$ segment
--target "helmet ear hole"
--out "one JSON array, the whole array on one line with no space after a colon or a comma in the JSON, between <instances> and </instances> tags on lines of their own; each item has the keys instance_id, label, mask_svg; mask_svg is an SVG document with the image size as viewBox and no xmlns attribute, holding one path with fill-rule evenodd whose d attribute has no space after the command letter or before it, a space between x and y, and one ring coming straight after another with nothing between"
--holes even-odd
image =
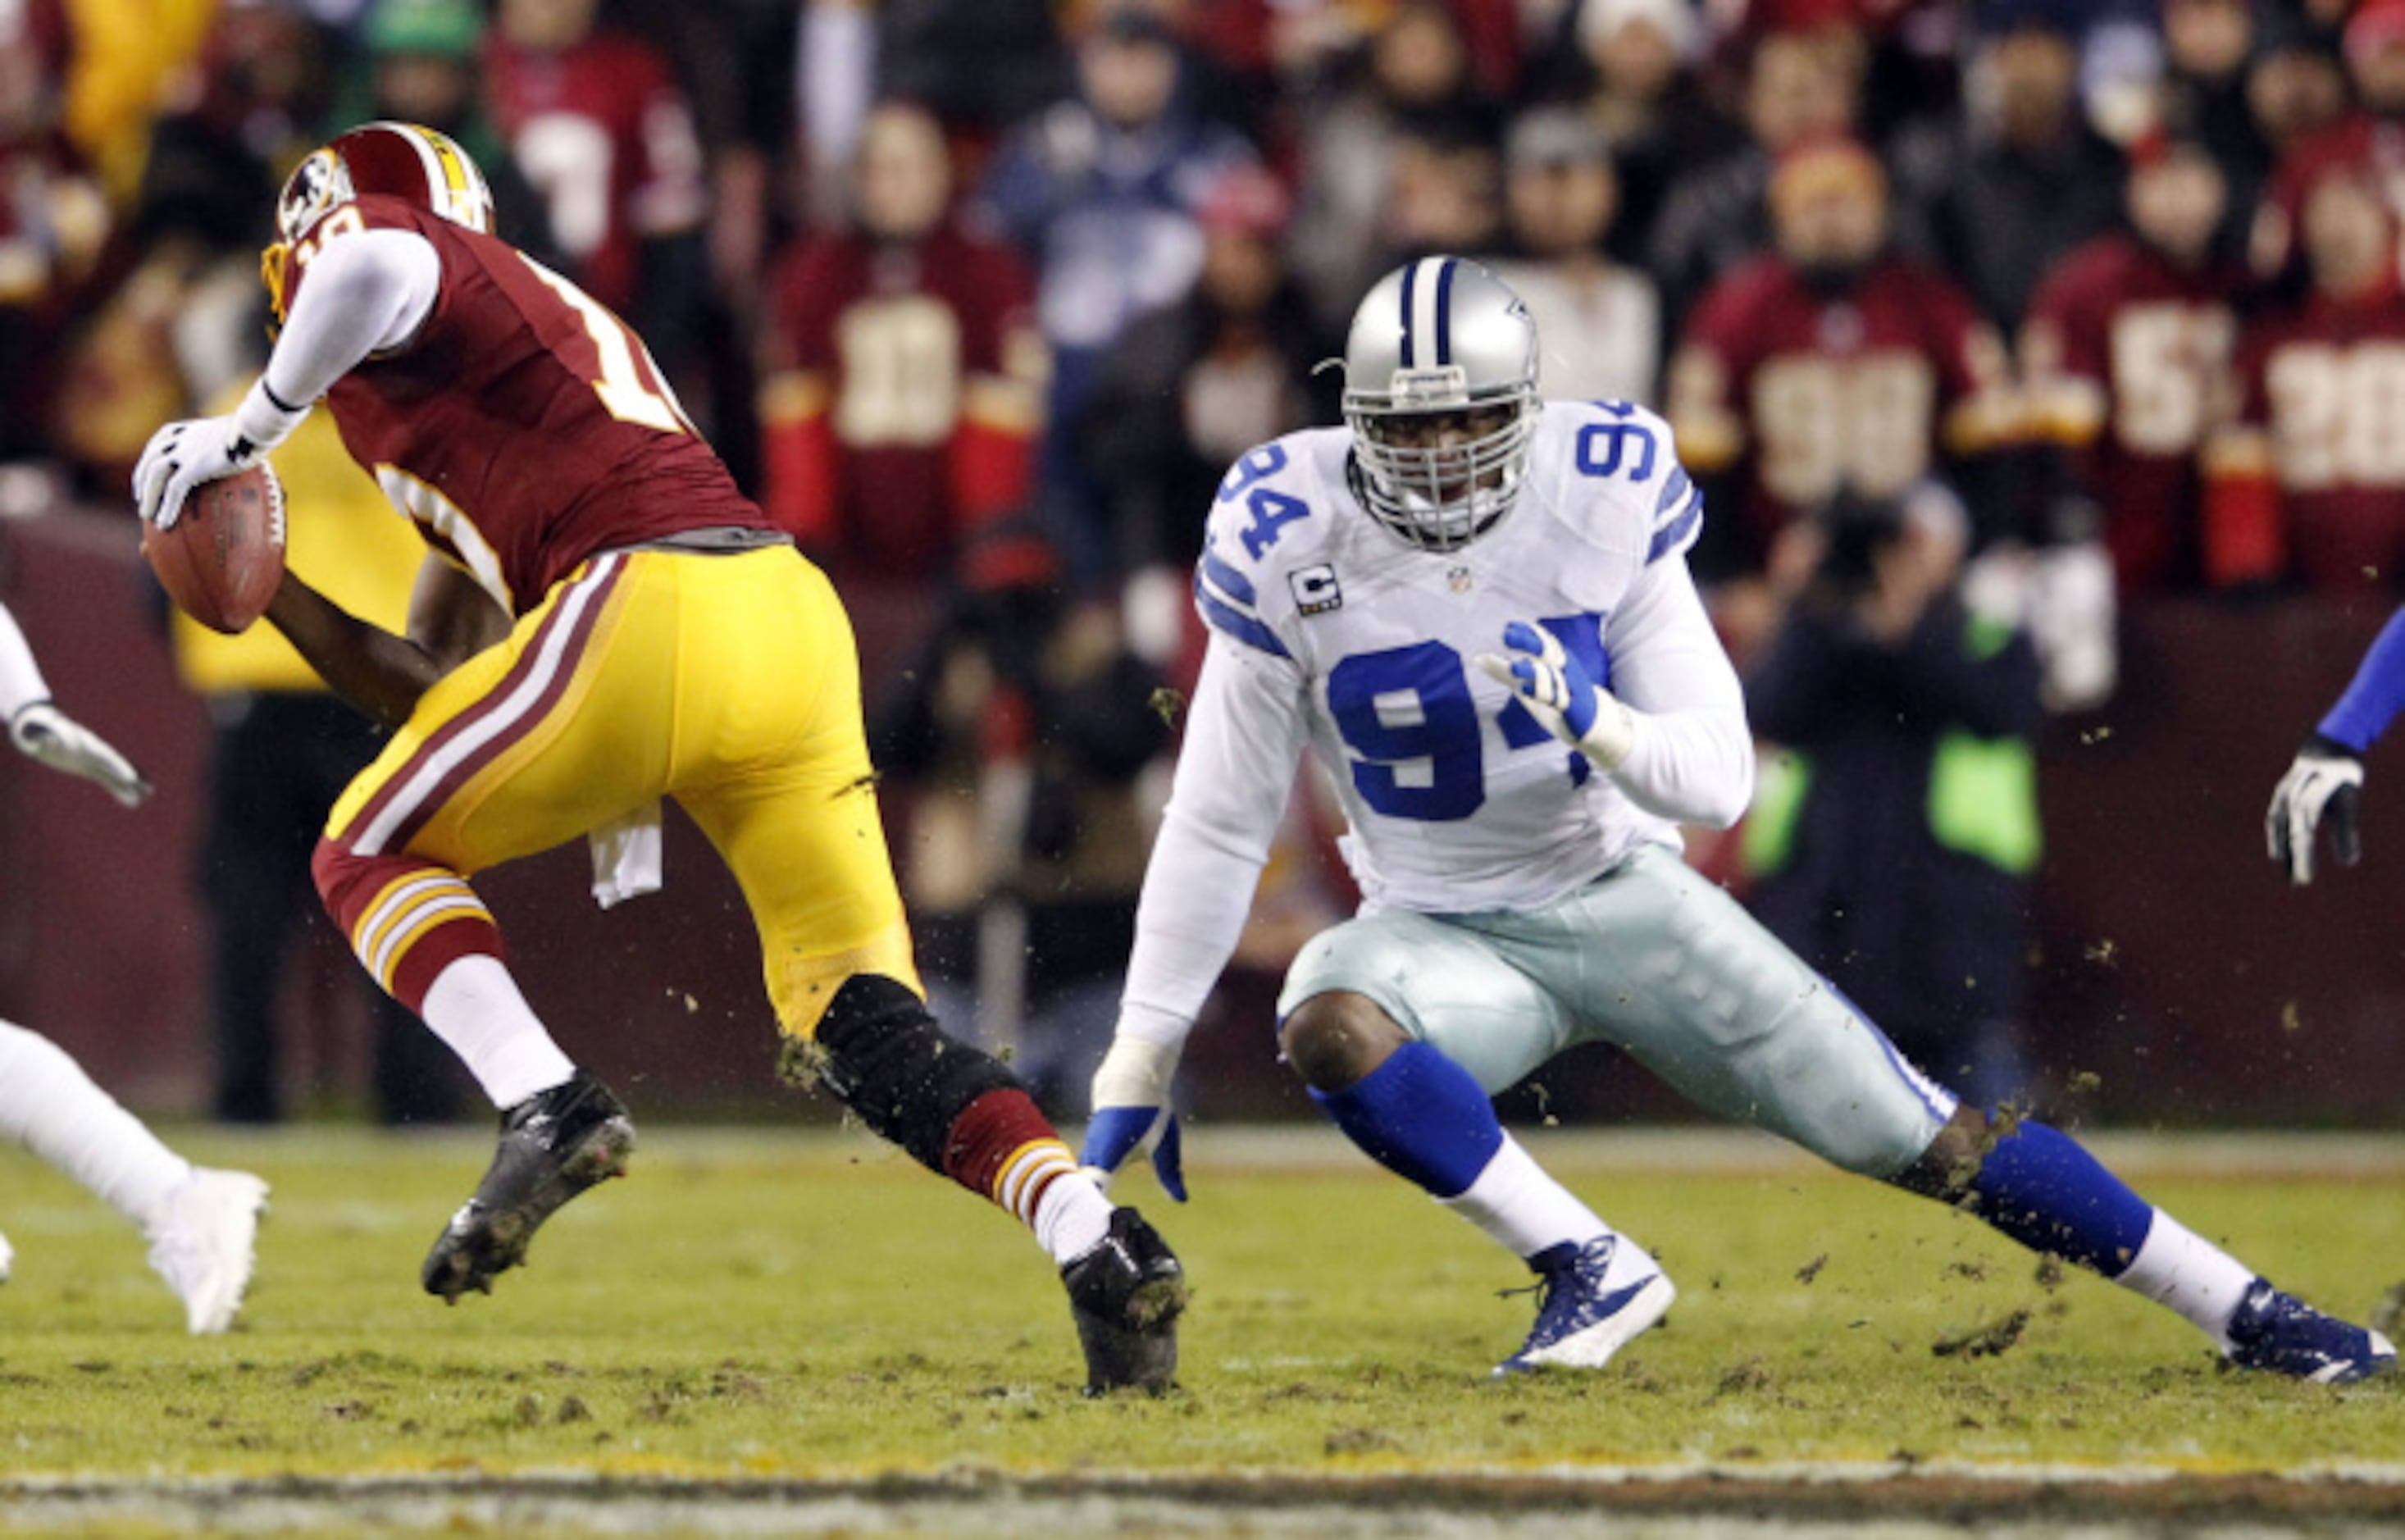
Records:
<instances>
[{"instance_id":1,"label":"helmet ear hole","mask_svg":"<svg viewBox=\"0 0 2405 1540\"><path fill-rule=\"evenodd\" d=\"M1343 413L1355 437L1355 488L1366 510L1406 542L1428 549L1453 550L1484 533L1511 508L1523 476L1539 414L1537 342L1533 322L1518 295L1489 269L1466 259L1432 256L1399 267L1374 285L1356 311L1344 357Z\"/></svg>"}]
</instances>

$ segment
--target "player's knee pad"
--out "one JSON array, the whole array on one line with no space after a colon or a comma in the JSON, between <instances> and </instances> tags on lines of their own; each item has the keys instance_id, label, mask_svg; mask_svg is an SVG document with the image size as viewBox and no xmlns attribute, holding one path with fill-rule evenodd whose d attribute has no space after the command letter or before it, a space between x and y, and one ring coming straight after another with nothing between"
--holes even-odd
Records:
<instances>
[{"instance_id":1,"label":"player's knee pad","mask_svg":"<svg viewBox=\"0 0 2405 1540\"><path fill-rule=\"evenodd\" d=\"M1015 1078L992 1056L945 1035L918 996L896 981L879 975L856 974L840 987L822 1018L816 1033L816 1077L878 1135L898 1145L931 1170L945 1171L947 1144L957 1118L973 1101L995 1090L1019 1088Z\"/></svg>"}]
</instances>

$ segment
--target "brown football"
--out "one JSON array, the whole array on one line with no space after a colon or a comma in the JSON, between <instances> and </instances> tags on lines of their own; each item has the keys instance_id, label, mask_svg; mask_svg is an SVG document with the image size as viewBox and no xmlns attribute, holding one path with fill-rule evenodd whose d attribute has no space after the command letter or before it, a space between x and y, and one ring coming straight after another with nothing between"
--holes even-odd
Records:
<instances>
[{"instance_id":1,"label":"brown football","mask_svg":"<svg viewBox=\"0 0 2405 1540\"><path fill-rule=\"evenodd\" d=\"M202 485L191 493L176 526L164 532L147 526L141 548L166 592L179 608L204 626L228 635L243 631L260 617L275 593L284 569L286 529L283 491L271 467L265 461L234 474Z\"/></svg>"}]
</instances>

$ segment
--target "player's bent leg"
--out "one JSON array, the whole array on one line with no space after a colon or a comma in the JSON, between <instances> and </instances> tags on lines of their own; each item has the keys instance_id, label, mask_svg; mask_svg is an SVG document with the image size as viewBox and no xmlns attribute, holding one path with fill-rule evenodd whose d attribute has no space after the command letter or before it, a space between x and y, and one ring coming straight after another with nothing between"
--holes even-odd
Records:
<instances>
[{"instance_id":1,"label":"player's bent leg","mask_svg":"<svg viewBox=\"0 0 2405 1540\"><path fill-rule=\"evenodd\" d=\"M141 1227L150 1243L150 1263L186 1306L189 1329L198 1335L224 1331L238 1311L253 1268L255 1230L267 1198L267 1185L250 1173L197 1168L172 1151L90 1079L66 1053L36 1033L0 1021L0 1131L82 1185Z\"/></svg>"},{"instance_id":2,"label":"player's bent leg","mask_svg":"<svg viewBox=\"0 0 2405 1540\"><path fill-rule=\"evenodd\" d=\"M1309 1082L1315 1101L1365 1153L1418 1186L1521 1257L1540 1279L1539 1318L1521 1349L1495 1369L1498 1377L1546 1367L1600 1367L1667 1312L1676 1290L1656 1264L1548 1175L1501 1126L1486 1091L1435 1047L1414 1039L1365 996L1333 990L1303 1000L1288 1013L1280 1030L1285 1054Z\"/></svg>"},{"instance_id":3,"label":"player's bent leg","mask_svg":"<svg viewBox=\"0 0 2405 1540\"><path fill-rule=\"evenodd\" d=\"M1062 1270L1088 1364L1090 1394L1131 1387L1159 1392L1174 1383L1177 1321L1187 1301L1181 1264L1133 1208L1113 1208L1015 1078L991 1055L944 1034L915 992L892 978L861 972L843 982L816 1024L815 1068L821 1081L876 1132L927 1166L1010 1212L1030 1227Z\"/></svg>"},{"instance_id":4,"label":"player's bent leg","mask_svg":"<svg viewBox=\"0 0 2405 1540\"><path fill-rule=\"evenodd\" d=\"M2132 1192L2074 1139L2047 1124L2024 1118L2005 1126L1967 1105L1960 1109L1920 1159L1891 1180L1906 1190L1965 1206L1992 1227L2032 1250L2062 1257L2175 1311L2210 1335L2233 1364L2323 1382L2352 1382L2394 1366L2395 1348L2379 1333L2326 1315L2281 1290Z\"/></svg>"}]
</instances>

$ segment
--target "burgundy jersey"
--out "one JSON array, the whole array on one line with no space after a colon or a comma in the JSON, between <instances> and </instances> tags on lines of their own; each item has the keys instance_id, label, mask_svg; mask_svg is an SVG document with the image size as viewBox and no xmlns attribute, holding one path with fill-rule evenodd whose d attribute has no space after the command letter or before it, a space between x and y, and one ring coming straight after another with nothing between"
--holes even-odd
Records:
<instances>
[{"instance_id":1,"label":"burgundy jersey","mask_svg":"<svg viewBox=\"0 0 2405 1540\"><path fill-rule=\"evenodd\" d=\"M554 246L570 262L579 283L604 304L624 310L635 302L642 240L692 229L707 211L701 154L687 99L665 60L641 40L603 31L555 55L513 47L496 31L486 44L484 61L488 102L518 170L546 201Z\"/></svg>"},{"instance_id":2,"label":"burgundy jersey","mask_svg":"<svg viewBox=\"0 0 2405 1540\"><path fill-rule=\"evenodd\" d=\"M1898 493L1931 472L1941 455L1973 455L2003 445L2018 430L2018 413L2001 341L1960 289L1934 270L1904 258L1883 258L1842 298L1817 294L1784 260L1770 255L1742 266L1706 291L1691 318L1669 374L1669 412L1683 461L1701 474L1743 468L1747 523L1758 542L1847 485L1873 497Z\"/></svg>"},{"instance_id":3,"label":"burgundy jersey","mask_svg":"<svg viewBox=\"0 0 2405 1540\"><path fill-rule=\"evenodd\" d=\"M533 608L556 581L594 553L710 526L771 527L686 420L639 339L614 314L508 245L389 197L365 196L329 214L288 265L286 305L305 280L309 255L351 229L393 228L415 231L433 244L443 266L437 301L415 339L396 354L364 361L337 382L326 397L346 447L435 547L458 561L514 614Z\"/></svg>"},{"instance_id":4,"label":"burgundy jersey","mask_svg":"<svg viewBox=\"0 0 2405 1540\"><path fill-rule=\"evenodd\" d=\"M2380 118L2360 109L2300 141L2279 161L2256 218L2252 254L2257 269L2269 274L2284 269L2297 251L2304 204L2313 187L2325 176L2334 173L2365 176L2380 191L2393 215L2405 219L2405 122Z\"/></svg>"},{"instance_id":5,"label":"burgundy jersey","mask_svg":"<svg viewBox=\"0 0 2405 1540\"><path fill-rule=\"evenodd\" d=\"M2077 477L2104 514L2104 533L2124 589L2139 590L2189 578L2201 491L2197 459L2235 347L2234 303L2244 276L2221 265L2184 270L2128 234L2098 238L2067 255L2048 275L2033 300L2022 336L2022 358L2038 427L2071 454Z\"/></svg>"},{"instance_id":6,"label":"burgundy jersey","mask_svg":"<svg viewBox=\"0 0 2405 1540\"><path fill-rule=\"evenodd\" d=\"M2296 573L2319 588L2405 586L2405 299L2391 290L2361 304L2340 304L2317 295L2297 311L2262 318L2245 329L2237 361L2240 398L2234 421L2215 445L2215 476L2236 478L2264 460L2276 488L2288 560Z\"/></svg>"},{"instance_id":7,"label":"burgundy jersey","mask_svg":"<svg viewBox=\"0 0 2405 1540\"><path fill-rule=\"evenodd\" d=\"M772 303L774 331L766 351L772 379L765 396L769 508L781 523L843 572L917 579L942 576L976 524L1025 510L1044 370L1041 342L1033 325L1033 279L1015 251L945 225L915 247L886 247L854 234L821 236L800 247L777 276Z\"/></svg>"}]
</instances>

